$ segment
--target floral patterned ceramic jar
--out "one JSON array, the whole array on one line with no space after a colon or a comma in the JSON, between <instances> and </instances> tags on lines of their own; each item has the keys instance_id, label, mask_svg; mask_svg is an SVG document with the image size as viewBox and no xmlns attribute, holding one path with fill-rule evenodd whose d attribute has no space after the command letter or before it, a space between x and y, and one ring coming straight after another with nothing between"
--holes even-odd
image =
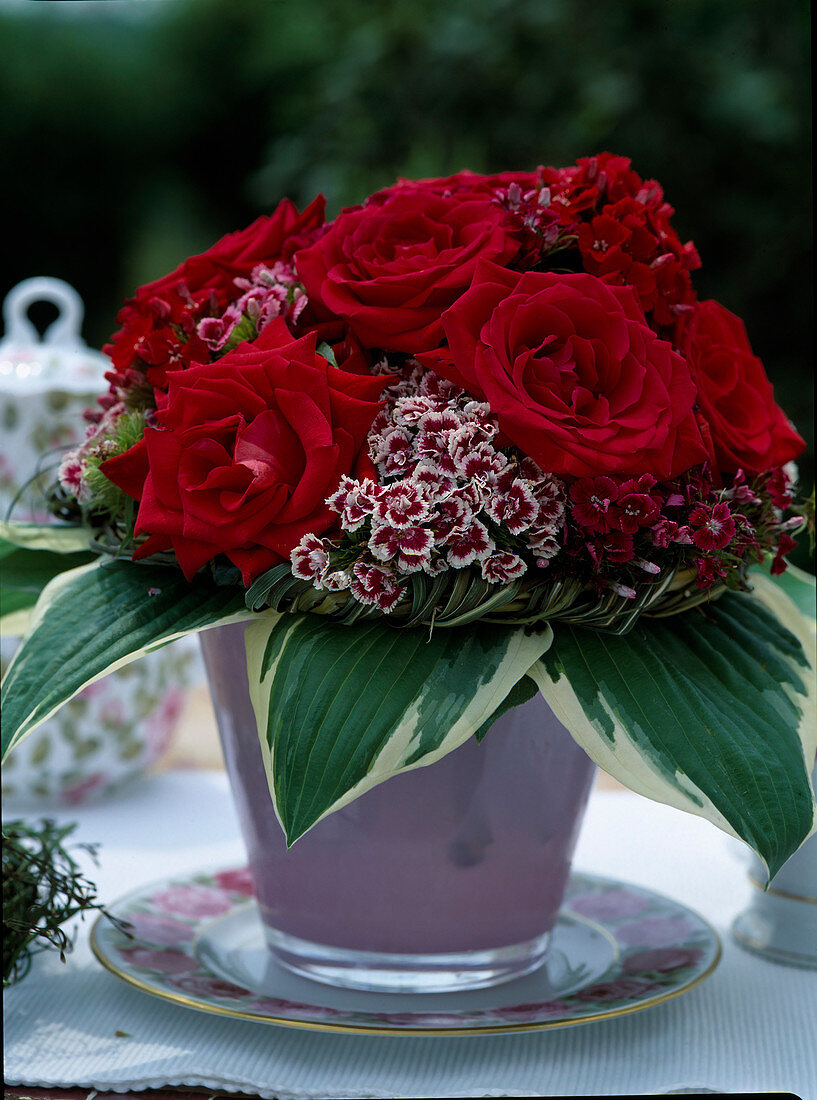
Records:
<instances>
[{"instance_id":1,"label":"floral patterned ceramic jar","mask_svg":"<svg viewBox=\"0 0 817 1100\"><path fill-rule=\"evenodd\" d=\"M72 286L54 278L32 278L19 283L8 295L3 306L5 334L0 343L0 518L41 522L50 518L41 505L42 489L53 480L63 450L83 440L86 424L82 414L104 387L104 373L111 365L106 356L87 347L80 335L84 304ZM202 674L196 644L181 642L91 685L35 733L3 764L2 795L8 807L38 803L73 804L110 792L152 766L166 749L183 708L186 686ZM60 313L41 338L26 312L39 301L50 301ZM3 635L0 651L0 665L8 665L19 642L15 636Z\"/></svg>"},{"instance_id":2,"label":"floral patterned ceramic jar","mask_svg":"<svg viewBox=\"0 0 817 1100\"><path fill-rule=\"evenodd\" d=\"M49 481L53 481L62 451L84 438L86 425L82 414L104 386L104 374L111 366L106 356L86 346L80 335L84 304L74 289L59 279L42 277L24 280L11 290L3 304L5 334L0 343L0 423L3 427L0 448L0 511L4 519L11 507L14 520L49 520L38 498ZM52 302L61 312L41 338L26 312L35 302Z\"/></svg>"}]
</instances>

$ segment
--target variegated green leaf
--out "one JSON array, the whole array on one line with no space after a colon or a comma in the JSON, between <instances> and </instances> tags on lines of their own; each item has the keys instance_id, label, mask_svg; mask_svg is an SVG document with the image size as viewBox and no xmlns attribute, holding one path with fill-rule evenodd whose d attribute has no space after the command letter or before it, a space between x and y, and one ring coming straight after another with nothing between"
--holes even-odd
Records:
<instances>
[{"instance_id":1,"label":"variegated green leaf","mask_svg":"<svg viewBox=\"0 0 817 1100\"><path fill-rule=\"evenodd\" d=\"M234 588L217 588L208 580L188 582L174 569L106 560L98 561L60 574L45 587L33 611L30 631L14 656L3 682L2 699L3 710L2 755L87 685L179 637L216 625L246 620L253 616L245 607L241 593Z\"/></svg>"},{"instance_id":2,"label":"variegated green leaf","mask_svg":"<svg viewBox=\"0 0 817 1100\"><path fill-rule=\"evenodd\" d=\"M46 524L0 521L0 538L17 546L31 550L46 551L62 554L69 554L88 551L93 534L89 528L75 525Z\"/></svg>"},{"instance_id":3,"label":"variegated green leaf","mask_svg":"<svg viewBox=\"0 0 817 1100\"><path fill-rule=\"evenodd\" d=\"M817 625L817 584L815 576L789 564L784 573L772 577L768 572L761 572L759 567L752 570L749 579L755 590L756 596L780 615L786 615L786 603L778 600L776 593L780 589L787 595L810 625L813 634Z\"/></svg>"},{"instance_id":4,"label":"variegated green leaf","mask_svg":"<svg viewBox=\"0 0 817 1100\"><path fill-rule=\"evenodd\" d=\"M461 745L490 718L531 665L545 652L553 636L549 627L537 632L482 624L430 633L425 629L394 630L380 621L343 628L311 615L279 615L271 611L263 614L246 630L249 682L272 799L290 845L318 821L393 775L432 763Z\"/></svg>"},{"instance_id":5,"label":"variegated green leaf","mask_svg":"<svg viewBox=\"0 0 817 1100\"><path fill-rule=\"evenodd\" d=\"M26 549L0 537L0 629L4 635L20 635L26 632L30 624L30 613L47 583L60 573L96 560L96 555L87 550L77 553L56 553L51 551Z\"/></svg>"},{"instance_id":6,"label":"variegated green leaf","mask_svg":"<svg viewBox=\"0 0 817 1100\"><path fill-rule=\"evenodd\" d=\"M751 595L728 594L705 608L660 621L641 623L627 636L616 637L561 627L549 652L529 673L562 723L597 764L634 791L705 818L751 845L773 875L814 828L815 808L810 776L817 747L813 638L806 620L769 578L753 577L758 590Z\"/></svg>"}]
</instances>

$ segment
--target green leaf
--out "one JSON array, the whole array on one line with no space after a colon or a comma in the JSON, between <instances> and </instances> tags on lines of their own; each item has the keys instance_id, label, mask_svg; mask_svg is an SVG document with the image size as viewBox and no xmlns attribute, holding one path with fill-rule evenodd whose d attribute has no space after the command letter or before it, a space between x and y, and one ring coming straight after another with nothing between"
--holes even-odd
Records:
<instances>
[{"instance_id":1,"label":"green leaf","mask_svg":"<svg viewBox=\"0 0 817 1100\"><path fill-rule=\"evenodd\" d=\"M482 741L485 736L497 720L510 710L528 701L538 693L538 688L535 682L529 676L525 675L514 686L506 698L483 725L474 733L478 742Z\"/></svg>"},{"instance_id":2,"label":"green leaf","mask_svg":"<svg viewBox=\"0 0 817 1100\"><path fill-rule=\"evenodd\" d=\"M432 763L461 745L487 722L534 661L545 652L553 636L549 627L537 632L481 624L462 630L396 630L380 621L344 628L312 615L280 615L269 610L256 618L246 631L250 692L260 732L262 752L275 808L290 845L319 820L395 774Z\"/></svg>"},{"instance_id":3,"label":"green leaf","mask_svg":"<svg viewBox=\"0 0 817 1100\"><path fill-rule=\"evenodd\" d=\"M96 556L89 551L82 553L61 553L45 550L26 549L0 538L0 558L2 565L0 584L0 624L5 634L24 633L27 628L28 611L33 608L46 584L61 573L96 560Z\"/></svg>"},{"instance_id":4,"label":"green leaf","mask_svg":"<svg viewBox=\"0 0 817 1100\"><path fill-rule=\"evenodd\" d=\"M244 607L242 591L216 587L206 579L187 582L178 570L103 559L59 575L45 587L33 611L30 631L17 650L3 682L2 755L89 684L177 638L216 625L248 620L253 615Z\"/></svg>"},{"instance_id":5,"label":"green leaf","mask_svg":"<svg viewBox=\"0 0 817 1100\"><path fill-rule=\"evenodd\" d=\"M750 583L755 584L759 575L764 576L771 584L780 588L791 600L797 607L801 613L809 619L813 628L817 611L817 588L814 576L797 567L789 565L783 573L772 577L765 571L761 574L756 570L751 571L749 575Z\"/></svg>"},{"instance_id":6,"label":"green leaf","mask_svg":"<svg viewBox=\"0 0 817 1100\"><path fill-rule=\"evenodd\" d=\"M258 334L256 322L245 312L232 330L228 339L218 353L219 357L223 356L236 348L243 342L255 339Z\"/></svg>"},{"instance_id":7,"label":"green leaf","mask_svg":"<svg viewBox=\"0 0 817 1100\"><path fill-rule=\"evenodd\" d=\"M30 550L49 551L61 554L68 554L87 551L94 533L89 528L77 525L44 524L0 521L0 540Z\"/></svg>"},{"instance_id":8,"label":"green leaf","mask_svg":"<svg viewBox=\"0 0 817 1100\"><path fill-rule=\"evenodd\" d=\"M750 595L728 594L705 608L649 624L642 623L623 638L568 628L561 628L549 653L529 672L559 719L598 765L633 790L703 817L752 846L773 876L814 828L815 808L810 776L817 747L817 722L814 711L814 651L807 623L787 598L764 577L752 578L757 590Z\"/></svg>"},{"instance_id":9,"label":"green leaf","mask_svg":"<svg viewBox=\"0 0 817 1100\"><path fill-rule=\"evenodd\" d=\"M337 367L338 365L333 349L329 343L324 340L317 345L317 352L325 358L333 366Z\"/></svg>"}]
</instances>

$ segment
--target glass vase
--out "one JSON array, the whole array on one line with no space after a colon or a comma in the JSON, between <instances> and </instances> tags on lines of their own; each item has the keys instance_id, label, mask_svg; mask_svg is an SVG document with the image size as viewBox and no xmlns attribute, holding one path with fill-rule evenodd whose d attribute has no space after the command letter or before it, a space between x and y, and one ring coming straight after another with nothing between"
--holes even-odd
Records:
<instances>
[{"instance_id":1,"label":"glass vase","mask_svg":"<svg viewBox=\"0 0 817 1100\"><path fill-rule=\"evenodd\" d=\"M549 937L561 905L580 824L595 768L539 696L500 717L480 744L474 738L434 764L394 777L321 821L287 850L268 790L247 681L242 624L204 631L201 641L224 752L268 945L278 960L292 971L333 985L387 991L441 992L489 986L527 974L544 962Z\"/></svg>"}]
</instances>

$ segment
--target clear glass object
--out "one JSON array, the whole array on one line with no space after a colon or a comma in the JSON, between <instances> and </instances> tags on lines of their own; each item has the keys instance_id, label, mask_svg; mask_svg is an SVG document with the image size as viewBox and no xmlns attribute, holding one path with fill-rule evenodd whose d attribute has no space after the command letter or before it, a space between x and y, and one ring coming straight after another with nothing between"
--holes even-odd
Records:
<instances>
[{"instance_id":1,"label":"clear glass object","mask_svg":"<svg viewBox=\"0 0 817 1100\"><path fill-rule=\"evenodd\" d=\"M765 870L756 855L751 856L749 879L752 886L752 895L748 905L733 921L732 934L740 946L773 962L809 969L817 969L817 833L808 839L782 867L768 888L764 890ZM812 784L817 787L817 763L812 774Z\"/></svg>"},{"instance_id":2,"label":"clear glass object","mask_svg":"<svg viewBox=\"0 0 817 1100\"><path fill-rule=\"evenodd\" d=\"M297 973L335 985L384 991L440 992L489 986L527 974L543 962L565 889L576 839L595 768L539 696L498 719L479 745L474 738L435 764L392 778L320 822L288 851L268 791L247 684L242 625L206 630L201 640L225 755L268 945L280 962Z\"/></svg>"}]
</instances>

